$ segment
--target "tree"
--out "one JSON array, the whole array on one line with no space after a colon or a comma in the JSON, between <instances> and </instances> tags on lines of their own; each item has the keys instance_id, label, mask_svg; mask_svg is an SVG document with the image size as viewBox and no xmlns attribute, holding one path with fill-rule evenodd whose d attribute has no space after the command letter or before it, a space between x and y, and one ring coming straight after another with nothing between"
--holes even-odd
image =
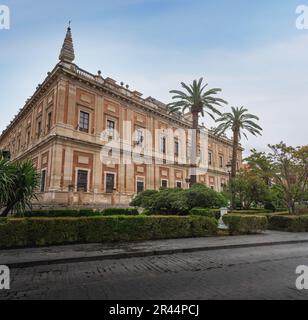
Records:
<instances>
[{"instance_id":1,"label":"tree","mask_svg":"<svg viewBox=\"0 0 308 320\"><path fill-rule=\"evenodd\" d=\"M268 155L264 152L259 152L255 149L254 149L252 150L251 151L251 155L247 158L245 160L249 166L249 170L253 171L256 174L262 177L265 182L268 186L271 186L272 182L272 174L273 170L271 162Z\"/></svg>"},{"instance_id":2,"label":"tree","mask_svg":"<svg viewBox=\"0 0 308 320\"><path fill-rule=\"evenodd\" d=\"M31 208L32 201L36 198L36 192L39 185L39 176L31 161L18 161L16 162L9 162L5 165L4 171L7 176L10 182L3 186L3 191L5 195L4 200L5 200L2 204L2 208L5 208L1 216L7 216L13 211L20 213L24 212L27 209Z\"/></svg>"},{"instance_id":3,"label":"tree","mask_svg":"<svg viewBox=\"0 0 308 320\"><path fill-rule=\"evenodd\" d=\"M248 211L253 205L257 205L265 202L267 198L269 193L269 189L268 187L262 178L251 171L246 171L242 170L236 177L230 181L229 188L237 203L240 207Z\"/></svg>"},{"instance_id":4,"label":"tree","mask_svg":"<svg viewBox=\"0 0 308 320\"><path fill-rule=\"evenodd\" d=\"M215 115L221 115L221 112L217 109L228 103L222 99L217 97L217 94L223 90L216 88L205 91L209 85L203 83L203 77L199 81L195 80L192 85L188 85L184 83L180 83L185 90L185 92L174 90L170 91L171 94L175 94L172 99L176 100L168 105L169 110L169 114L181 112L184 113L187 111L191 112L193 121L192 126L193 131L192 144L192 159L191 159L193 171L191 177L191 187L197 182L196 176L196 172L197 144L197 140L199 125L199 117L201 114L204 118L205 114L207 114L215 120Z\"/></svg>"},{"instance_id":5,"label":"tree","mask_svg":"<svg viewBox=\"0 0 308 320\"><path fill-rule=\"evenodd\" d=\"M291 215L296 213L296 203L304 201L308 187L308 146L294 148L286 145L285 143L281 142L280 144L274 145L269 145L271 152L269 155L269 160L271 161L273 170L272 174L277 188L281 191L284 203L286 204Z\"/></svg>"},{"instance_id":6,"label":"tree","mask_svg":"<svg viewBox=\"0 0 308 320\"><path fill-rule=\"evenodd\" d=\"M232 130L233 134L233 143L232 162L231 177L233 180L236 176L237 168L238 153L239 145L242 135L248 140L247 133L250 133L255 136L260 135L263 129L253 121L255 120L259 121L258 117L247 112L249 111L243 107L239 108L232 107L232 112L223 114L216 122L220 124L218 126L215 130L215 134L219 136L225 134L227 130ZM233 195L231 203L233 208L235 207L235 200Z\"/></svg>"}]
</instances>

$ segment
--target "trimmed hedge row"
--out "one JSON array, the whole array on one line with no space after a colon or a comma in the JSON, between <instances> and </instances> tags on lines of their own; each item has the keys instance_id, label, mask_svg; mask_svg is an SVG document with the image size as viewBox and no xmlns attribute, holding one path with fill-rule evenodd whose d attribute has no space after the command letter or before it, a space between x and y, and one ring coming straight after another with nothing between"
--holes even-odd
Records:
<instances>
[{"instance_id":1,"label":"trimmed hedge row","mask_svg":"<svg viewBox=\"0 0 308 320\"><path fill-rule=\"evenodd\" d=\"M246 234L256 234L261 232L267 230L268 224L268 220L266 216L251 215L233 214L228 214L223 217L223 220L225 224L229 227L229 231L231 235Z\"/></svg>"},{"instance_id":2,"label":"trimmed hedge row","mask_svg":"<svg viewBox=\"0 0 308 320\"><path fill-rule=\"evenodd\" d=\"M20 218L27 217L25 218L38 217L54 218L59 217L91 217L104 215L102 216L124 215L128 215L130 216L139 215L138 209L132 208L109 208L102 211L98 211L91 209L62 209L40 210L35 210L29 211L21 215L15 215L15 217Z\"/></svg>"},{"instance_id":3,"label":"trimmed hedge row","mask_svg":"<svg viewBox=\"0 0 308 320\"><path fill-rule=\"evenodd\" d=\"M105 216L123 215L135 216L140 214L136 208L108 208L110 209L105 209L102 214Z\"/></svg>"},{"instance_id":4,"label":"trimmed hedge row","mask_svg":"<svg viewBox=\"0 0 308 320\"><path fill-rule=\"evenodd\" d=\"M199 208L195 208L190 211L190 215L195 216L201 216L206 217L213 218L219 221L221 214L220 210L214 209L207 209Z\"/></svg>"},{"instance_id":5,"label":"trimmed hedge row","mask_svg":"<svg viewBox=\"0 0 308 320\"><path fill-rule=\"evenodd\" d=\"M301 215L297 216L291 215L274 215L268 217L269 223L269 229L272 230L280 231L297 232L308 232L308 215Z\"/></svg>"},{"instance_id":6,"label":"trimmed hedge row","mask_svg":"<svg viewBox=\"0 0 308 320\"><path fill-rule=\"evenodd\" d=\"M58 245L80 243L117 242L121 241L143 241L147 240L181 238L213 236L217 234L217 223L215 219L203 217L149 217L143 216L133 217L116 216L112 217L94 217L72 218L44 218L0 219L0 248L28 247Z\"/></svg>"}]
</instances>

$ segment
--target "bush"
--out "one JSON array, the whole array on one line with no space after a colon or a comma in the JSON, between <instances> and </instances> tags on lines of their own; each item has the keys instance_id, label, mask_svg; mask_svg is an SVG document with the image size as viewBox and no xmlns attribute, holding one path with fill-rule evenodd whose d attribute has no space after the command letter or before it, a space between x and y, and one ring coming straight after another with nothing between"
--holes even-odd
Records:
<instances>
[{"instance_id":1,"label":"bush","mask_svg":"<svg viewBox=\"0 0 308 320\"><path fill-rule=\"evenodd\" d=\"M130 241L143 241L147 240L198 237L212 236L217 234L217 223L215 219L203 217L167 217L159 216L155 217L137 216L133 217L123 216L115 216L111 217L92 217L70 218L44 218L0 219L0 248L26 247L58 245L77 243L92 243L107 242Z\"/></svg>"},{"instance_id":2,"label":"bush","mask_svg":"<svg viewBox=\"0 0 308 320\"><path fill-rule=\"evenodd\" d=\"M297 232L308 232L308 216L306 215L297 216L291 215L274 215L270 217L268 217L269 221L269 229L272 230L280 231Z\"/></svg>"},{"instance_id":3,"label":"bush","mask_svg":"<svg viewBox=\"0 0 308 320\"><path fill-rule=\"evenodd\" d=\"M164 189L159 191L147 191L138 195L130 205L136 206L140 206L146 209L147 214L172 215L188 215L191 210L196 207L209 208L220 208L227 205L227 200L223 195L203 185L198 184L187 190L177 189Z\"/></svg>"},{"instance_id":4,"label":"bush","mask_svg":"<svg viewBox=\"0 0 308 320\"><path fill-rule=\"evenodd\" d=\"M138 194L131 203L130 205L134 207L147 208L149 208L152 204L152 202L153 196L157 194L158 192L159 191L151 190L147 190L143 192Z\"/></svg>"},{"instance_id":5,"label":"bush","mask_svg":"<svg viewBox=\"0 0 308 320\"><path fill-rule=\"evenodd\" d=\"M195 208L190 211L190 213L191 215L196 216L201 216L206 217L213 218L217 220L219 220L221 215L220 210L210 209Z\"/></svg>"},{"instance_id":6,"label":"bush","mask_svg":"<svg viewBox=\"0 0 308 320\"><path fill-rule=\"evenodd\" d=\"M273 203L274 202L268 201L266 201L264 207L265 209L270 211L272 212L276 212L277 208L276 207Z\"/></svg>"},{"instance_id":7,"label":"bush","mask_svg":"<svg viewBox=\"0 0 308 320\"><path fill-rule=\"evenodd\" d=\"M36 210L28 211L23 214L19 214L13 215L18 218L27 217L31 218L32 217L51 217L49 218L56 217L87 217L100 215L100 213L95 211L91 209L80 209L82 210L74 209L56 209L52 210Z\"/></svg>"},{"instance_id":8,"label":"bush","mask_svg":"<svg viewBox=\"0 0 308 320\"><path fill-rule=\"evenodd\" d=\"M106 216L112 216L125 215L132 216L139 215L139 213L137 209L135 208L108 208L103 211L103 215Z\"/></svg>"},{"instance_id":9,"label":"bush","mask_svg":"<svg viewBox=\"0 0 308 320\"><path fill-rule=\"evenodd\" d=\"M249 215L260 215L274 213L270 210L262 209L256 209L252 210L232 210L232 214Z\"/></svg>"},{"instance_id":10,"label":"bush","mask_svg":"<svg viewBox=\"0 0 308 320\"><path fill-rule=\"evenodd\" d=\"M234 235L241 234L256 234L261 232L267 229L268 223L267 216L250 215L228 214L223 217L223 220L225 224L229 227L229 230L230 234Z\"/></svg>"}]
</instances>

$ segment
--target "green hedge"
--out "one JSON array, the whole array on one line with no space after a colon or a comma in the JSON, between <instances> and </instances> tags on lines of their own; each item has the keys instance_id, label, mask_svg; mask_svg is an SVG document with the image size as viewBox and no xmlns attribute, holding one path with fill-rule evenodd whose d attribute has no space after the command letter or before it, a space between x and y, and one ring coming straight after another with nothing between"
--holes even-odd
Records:
<instances>
[{"instance_id":1,"label":"green hedge","mask_svg":"<svg viewBox=\"0 0 308 320\"><path fill-rule=\"evenodd\" d=\"M268 225L268 221L266 216L250 215L230 214L223 216L223 220L225 224L229 227L229 230L230 234L234 235L239 234L256 234L266 230Z\"/></svg>"},{"instance_id":2,"label":"green hedge","mask_svg":"<svg viewBox=\"0 0 308 320\"><path fill-rule=\"evenodd\" d=\"M215 219L203 217L153 217L141 216L135 217L116 216L112 217L93 217L71 218L38 218L0 219L0 248L28 247L58 245L80 243L117 242L121 241L139 241L161 239L183 238L212 236L217 234L217 223Z\"/></svg>"},{"instance_id":3,"label":"green hedge","mask_svg":"<svg viewBox=\"0 0 308 320\"><path fill-rule=\"evenodd\" d=\"M213 209L195 208L191 210L190 213L193 216L201 216L206 217L213 218L217 220L219 220L221 215L220 210L214 209Z\"/></svg>"},{"instance_id":4,"label":"green hedge","mask_svg":"<svg viewBox=\"0 0 308 320\"><path fill-rule=\"evenodd\" d=\"M124 215L134 216L139 214L138 210L135 208L109 208L104 210L103 211L103 215L106 216Z\"/></svg>"},{"instance_id":5,"label":"green hedge","mask_svg":"<svg viewBox=\"0 0 308 320\"><path fill-rule=\"evenodd\" d=\"M280 231L297 232L308 232L308 215L302 215L298 216L290 215L273 215L275 216L268 217L269 221L269 229L272 230Z\"/></svg>"},{"instance_id":6,"label":"green hedge","mask_svg":"<svg viewBox=\"0 0 308 320\"><path fill-rule=\"evenodd\" d=\"M16 214L15 216L16 218L20 218L27 217L25 218L38 217L48 217L52 218L57 217L87 217L96 216L100 215L100 213L92 209L53 209L47 210L41 209L43 210L34 210L26 212L23 214Z\"/></svg>"},{"instance_id":7,"label":"green hedge","mask_svg":"<svg viewBox=\"0 0 308 320\"><path fill-rule=\"evenodd\" d=\"M91 217L103 215L105 216L124 215L139 215L138 210L134 208L110 208L102 211L90 209L69 209L39 210L35 210L29 211L23 214L15 215L16 218L21 218L25 217L29 218L34 217L44 217L48 218L63 217Z\"/></svg>"},{"instance_id":8,"label":"green hedge","mask_svg":"<svg viewBox=\"0 0 308 320\"><path fill-rule=\"evenodd\" d=\"M233 214L238 214L249 215L258 214L256 215L262 214L266 214L273 213L273 211L264 209L254 209L252 210L234 210L230 212Z\"/></svg>"}]
</instances>

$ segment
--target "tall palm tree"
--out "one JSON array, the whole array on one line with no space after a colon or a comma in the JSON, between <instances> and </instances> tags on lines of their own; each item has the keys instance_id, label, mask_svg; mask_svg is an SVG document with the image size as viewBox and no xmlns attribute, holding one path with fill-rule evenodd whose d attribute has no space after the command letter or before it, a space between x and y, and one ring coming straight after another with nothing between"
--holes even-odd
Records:
<instances>
[{"instance_id":1,"label":"tall palm tree","mask_svg":"<svg viewBox=\"0 0 308 320\"><path fill-rule=\"evenodd\" d=\"M254 121L259 121L258 117L249 113L247 109L243 107L239 108L232 107L232 112L223 114L216 122L220 124L218 126L215 130L215 134L219 136L224 135L228 129L232 130L233 134L233 145L232 166L231 177L234 178L236 177L237 168L238 152L239 145L242 135L248 140L247 132L255 136L260 135L261 137L263 129Z\"/></svg>"},{"instance_id":2,"label":"tall palm tree","mask_svg":"<svg viewBox=\"0 0 308 320\"><path fill-rule=\"evenodd\" d=\"M192 157L191 161L193 170L190 181L192 187L197 182L196 175L197 142L197 137L199 125L199 117L201 114L204 118L205 114L207 114L213 119L215 120L215 114L221 116L221 112L217 109L228 103L224 100L215 96L223 90L216 88L210 89L206 91L208 84L203 84L203 77L199 81L195 80L192 85L188 85L182 82L181 84L185 91L173 90L169 92L176 95L171 99L176 100L168 105L169 110L169 114L181 112L184 113L187 111L191 112L193 121L192 126L194 133L192 139Z\"/></svg>"}]
</instances>

